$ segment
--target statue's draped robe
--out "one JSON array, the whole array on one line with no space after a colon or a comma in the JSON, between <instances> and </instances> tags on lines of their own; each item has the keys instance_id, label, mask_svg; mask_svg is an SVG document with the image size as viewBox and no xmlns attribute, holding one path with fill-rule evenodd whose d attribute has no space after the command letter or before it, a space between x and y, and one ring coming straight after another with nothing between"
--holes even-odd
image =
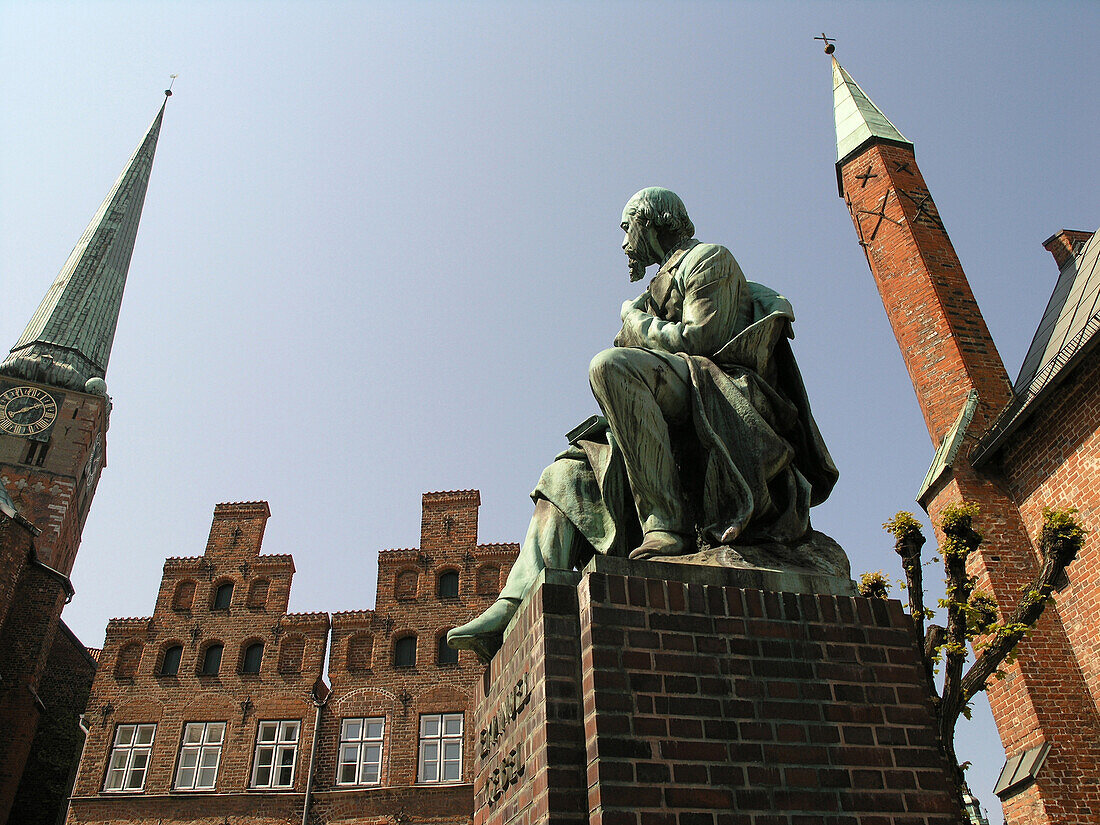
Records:
<instances>
[{"instance_id":1,"label":"statue's draped robe","mask_svg":"<svg viewBox=\"0 0 1100 825\"><path fill-rule=\"evenodd\" d=\"M746 281L735 259L725 247L691 241L672 253L644 293L644 309L629 310L615 344L672 354L688 363L691 387L691 425L674 433L683 460L679 469L704 541L714 544L796 541L809 531L809 508L828 497L838 474L814 421L789 341L794 314L790 302L769 288ZM597 553L625 555L637 544L641 529L620 448L610 430L573 444L545 470L531 497L545 498L560 509Z\"/></svg>"}]
</instances>

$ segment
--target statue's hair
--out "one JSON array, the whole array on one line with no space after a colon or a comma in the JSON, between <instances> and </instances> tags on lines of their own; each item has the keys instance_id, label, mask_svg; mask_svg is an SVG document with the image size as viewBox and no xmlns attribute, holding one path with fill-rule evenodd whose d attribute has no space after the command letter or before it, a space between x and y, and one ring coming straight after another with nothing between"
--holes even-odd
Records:
<instances>
[{"instance_id":1,"label":"statue's hair","mask_svg":"<svg viewBox=\"0 0 1100 825\"><path fill-rule=\"evenodd\" d=\"M692 238L695 233L695 228L680 197L670 190L660 187L648 187L641 190L631 197L625 210L641 217L659 229L683 237Z\"/></svg>"}]
</instances>

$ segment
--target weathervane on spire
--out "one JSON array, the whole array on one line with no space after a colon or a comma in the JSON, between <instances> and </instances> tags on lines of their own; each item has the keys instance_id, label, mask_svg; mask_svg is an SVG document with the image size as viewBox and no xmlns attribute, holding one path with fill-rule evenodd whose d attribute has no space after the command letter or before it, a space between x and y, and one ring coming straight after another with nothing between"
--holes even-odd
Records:
<instances>
[{"instance_id":1,"label":"weathervane on spire","mask_svg":"<svg viewBox=\"0 0 1100 825\"><path fill-rule=\"evenodd\" d=\"M833 45L835 39L827 37L823 31L820 37L815 37L812 39L824 41L824 50L826 54L831 55L835 52L835 45Z\"/></svg>"},{"instance_id":2,"label":"weathervane on spire","mask_svg":"<svg viewBox=\"0 0 1100 825\"><path fill-rule=\"evenodd\" d=\"M168 88L164 92L165 96L168 97L172 96L172 86L174 85L174 81L178 76L178 74L174 73L170 75L170 83Z\"/></svg>"}]
</instances>

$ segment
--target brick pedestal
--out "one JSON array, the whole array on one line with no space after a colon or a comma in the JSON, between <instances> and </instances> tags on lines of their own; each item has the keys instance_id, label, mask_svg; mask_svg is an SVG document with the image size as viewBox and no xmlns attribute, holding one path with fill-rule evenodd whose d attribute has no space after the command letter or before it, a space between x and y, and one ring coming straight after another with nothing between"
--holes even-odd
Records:
<instances>
[{"instance_id":1,"label":"brick pedestal","mask_svg":"<svg viewBox=\"0 0 1100 825\"><path fill-rule=\"evenodd\" d=\"M534 825L549 822L590 822L594 825L805 825L954 825L964 820L938 745L928 692L912 627L899 602L849 597L846 583L823 578L597 558L581 574L551 573L523 603L478 693L474 825Z\"/></svg>"}]
</instances>

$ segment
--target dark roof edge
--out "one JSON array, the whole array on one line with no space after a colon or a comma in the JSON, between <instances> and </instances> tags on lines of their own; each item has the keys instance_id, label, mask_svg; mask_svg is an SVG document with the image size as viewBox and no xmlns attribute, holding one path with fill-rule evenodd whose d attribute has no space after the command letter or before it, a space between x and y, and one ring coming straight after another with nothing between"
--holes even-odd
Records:
<instances>
[{"instance_id":1,"label":"dark roof edge","mask_svg":"<svg viewBox=\"0 0 1100 825\"><path fill-rule=\"evenodd\" d=\"M1083 335L1081 340L1067 344L1044 368L1055 363L1066 354L1062 364L1035 395L1023 394L1000 414L970 453L970 462L976 469L988 462L1006 442L1030 417L1052 390L1071 374L1081 361L1092 351L1100 337L1096 334L1100 327L1100 313L1095 313L1082 330Z\"/></svg>"},{"instance_id":2,"label":"dark roof edge","mask_svg":"<svg viewBox=\"0 0 1100 825\"><path fill-rule=\"evenodd\" d=\"M31 560L33 564L43 570L52 577L58 580L65 590L67 595L66 604L72 599L75 594L75 590L68 576L43 562L39 558L35 549Z\"/></svg>"},{"instance_id":3,"label":"dark roof edge","mask_svg":"<svg viewBox=\"0 0 1100 825\"><path fill-rule=\"evenodd\" d=\"M67 625L64 621L59 618L58 623L58 627L74 644L84 658L91 664L93 669L98 669L98 663L94 657L90 654L84 644Z\"/></svg>"},{"instance_id":4,"label":"dark roof edge","mask_svg":"<svg viewBox=\"0 0 1100 825\"><path fill-rule=\"evenodd\" d=\"M905 148L914 149L914 143L907 141L900 141L875 135L871 135L843 157L837 161L835 166L838 186L838 196L844 197L842 173L842 167L871 146L881 144Z\"/></svg>"}]
</instances>

